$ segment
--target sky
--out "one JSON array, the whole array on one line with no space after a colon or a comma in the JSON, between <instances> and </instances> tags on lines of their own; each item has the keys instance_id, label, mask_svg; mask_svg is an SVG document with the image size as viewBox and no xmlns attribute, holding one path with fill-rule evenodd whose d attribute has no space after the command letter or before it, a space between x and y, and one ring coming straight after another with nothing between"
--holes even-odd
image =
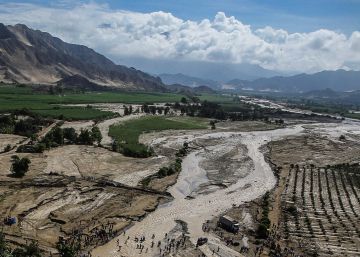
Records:
<instances>
[{"instance_id":1,"label":"sky","mask_svg":"<svg viewBox=\"0 0 360 257\"><path fill-rule=\"evenodd\" d=\"M107 56L116 62L134 57L138 59L196 61L257 65L265 69L288 72L315 72L323 70L350 69L360 69L360 0L204 0L129 0L107 1L103 0L83 1L57 0L51 1L38 0L26 1L8 1L0 0L0 22L7 24L23 23L32 28L46 31L68 42L86 45Z\"/></svg>"}]
</instances>

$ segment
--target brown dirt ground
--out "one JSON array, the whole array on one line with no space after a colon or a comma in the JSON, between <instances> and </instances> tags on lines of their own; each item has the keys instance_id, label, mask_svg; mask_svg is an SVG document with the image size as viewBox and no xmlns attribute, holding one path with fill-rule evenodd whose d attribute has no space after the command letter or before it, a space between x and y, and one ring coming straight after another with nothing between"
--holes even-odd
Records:
<instances>
[{"instance_id":1,"label":"brown dirt ground","mask_svg":"<svg viewBox=\"0 0 360 257\"><path fill-rule=\"evenodd\" d=\"M267 157L271 163L275 173L278 173L278 183L275 189L271 192L270 203L270 209L269 218L272 224L279 224L282 211L281 208L281 195L284 190L290 164L308 165L313 164L317 166L324 166L339 163L351 162L355 161L359 162L360 150L360 141L348 140L341 141L337 140L333 140L327 137L321 137L315 134L306 134L301 136L295 136L282 140L269 143ZM253 256L258 242L255 238L254 229L242 227L237 235L228 232L216 226L218 218L215 218L210 225L212 233L220 234L224 238L229 238L240 242L243 235L246 235L249 239L250 250L246 256ZM250 203L245 204L241 206L232 208L226 214L240 221L243 219L243 212L250 213L254 223L255 230L261 217L261 198ZM268 252L266 248L261 256L268 256ZM298 254L302 254L302 249L296 249ZM232 246L233 249L238 250L239 247ZM295 244L292 245L290 241L290 246L295 246Z\"/></svg>"},{"instance_id":2,"label":"brown dirt ground","mask_svg":"<svg viewBox=\"0 0 360 257\"><path fill-rule=\"evenodd\" d=\"M43 249L51 250L60 236L66 237L71 236L74 230L81 230L83 234L92 235L91 230L104 224L110 223L114 224L114 232L118 233L134 221L142 219L147 213L153 211L160 201L164 201L167 196L154 192L146 192L140 189L118 186L106 186L98 181L92 181L63 176L47 176L43 175L35 179L25 178L19 181L13 181L0 184L0 217L13 216L18 218L18 224L10 227L5 226L4 231L10 241L21 244L26 239L37 239ZM88 248L94 246L89 244Z\"/></svg>"},{"instance_id":3,"label":"brown dirt ground","mask_svg":"<svg viewBox=\"0 0 360 257\"><path fill-rule=\"evenodd\" d=\"M9 134L0 134L0 151L1 153L8 144L12 146L14 146L26 138L21 136Z\"/></svg>"}]
</instances>

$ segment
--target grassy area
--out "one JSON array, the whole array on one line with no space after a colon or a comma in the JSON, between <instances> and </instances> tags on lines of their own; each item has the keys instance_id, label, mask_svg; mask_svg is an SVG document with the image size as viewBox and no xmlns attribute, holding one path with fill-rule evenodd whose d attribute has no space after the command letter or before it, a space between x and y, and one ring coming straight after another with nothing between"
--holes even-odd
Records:
<instances>
[{"instance_id":1,"label":"grassy area","mask_svg":"<svg viewBox=\"0 0 360 257\"><path fill-rule=\"evenodd\" d=\"M360 121L360 113L347 113L346 112L345 117L353 119L359 119Z\"/></svg>"},{"instance_id":2,"label":"grassy area","mask_svg":"<svg viewBox=\"0 0 360 257\"><path fill-rule=\"evenodd\" d=\"M0 100L6 100L8 101L24 103L23 105L27 105L32 104L31 107L36 107L36 105L45 103L48 104L76 104L99 103L119 103L138 104L143 103L166 102L175 102L181 99L182 95L166 93L147 93L125 92L118 92L110 93L106 92L100 93L71 94L62 96L54 95L43 94L19 93L1 93L0 89ZM11 106L7 107L11 109Z\"/></svg>"},{"instance_id":3,"label":"grassy area","mask_svg":"<svg viewBox=\"0 0 360 257\"><path fill-rule=\"evenodd\" d=\"M196 123L196 118L192 121L190 117L183 119L174 120L160 116L149 116L138 119L133 120L116 125L111 126L109 131L109 135L119 141L125 141L129 144L139 144L138 140L140 135L147 132L168 130L197 129L205 129L207 126Z\"/></svg>"},{"instance_id":4,"label":"grassy area","mask_svg":"<svg viewBox=\"0 0 360 257\"><path fill-rule=\"evenodd\" d=\"M113 114L109 112L105 112L93 109L88 109L80 107L67 107L61 105L73 104L115 103L136 104L151 103L170 103L179 102L183 95L179 94L169 93L130 92L99 92L77 93L67 93L64 95L54 95L36 92L29 87L6 85L0 85L0 112L7 112L15 110L28 109L43 116L59 118L60 116L67 120L72 119L77 119L81 120L88 119L96 119L108 117ZM199 97L202 101L205 100L226 105L238 105L232 101L234 97L217 94L204 94Z\"/></svg>"},{"instance_id":5,"label":"grassy area","mask_svg":"<svg viewBox=\"0 0 360 257\"><path fill-rule=\"evenodd\" d=\"M203 128L205 128L209 126L209 123L211 119L207 118L199 117L181 116L176 116L167 118L169 120L190 124L194 125L195 126L203 126Z\"/></svg>"},{"instance_id":6,"label":"grassy area","mask_svg":"<svg viewBox=\"0 0 360 257\"><path fill-rule=\"evenodd\" d=\"M59 118L69 120L82 120L99 119L103 119L109 117L116 115L115 114L111 112L102 111L95 109L86 108L82 108L78 107L80 108L69 108L49 109L45 109L33 110L33 112L38 114L44 117L55 118Z\"/></svg>"},{"instance_id":7,"label":"grassy area","mask_svg":"<svg viewBox=\"0 0 360 257\"><path fill-rule=\"evenodd\" d=\"M96 119L108 117L113 115L113 113L79 107L58 107L59 105L70 104L82 104L105 103L120 103L137 104L163 102L173 102L180 101L182 95L167 93L149 93L127 92L95 92L80 94L66 94L62 96L34 92L30 87L24 87L4 85L0 85L0 112L7 112L16 110L27 109L44 116L53 117L57 118L62 115L66 119Z\"/></svg>"},{"instance_id":8,"label":"grassy area","mask_svg":"<svg viewBox=\"0 0 360 257\"><path fill-rule=\"evenodd\" d=\"M32 89L30 87L18 86L17 87L11 86L1 85L0 83L0 94L30 94L32 93Z\"/></svg>"}]
</instances>

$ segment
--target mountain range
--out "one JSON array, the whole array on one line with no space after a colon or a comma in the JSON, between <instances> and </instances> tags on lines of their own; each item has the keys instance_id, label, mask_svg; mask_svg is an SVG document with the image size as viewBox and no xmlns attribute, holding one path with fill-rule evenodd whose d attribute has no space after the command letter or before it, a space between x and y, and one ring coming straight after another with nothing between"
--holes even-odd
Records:
<instances>
[{"instance_id":1,"label":"mountain range","mask_svg":"<svg viewBox=\"0 0 360 257\"><path fill-rule=\"evenodd\" d=\"M185 75L181 73L176 73L178 74L160 74L159 76L163 82L164 83L168 85L178 84L194 88L195 87L197 87L205 85L211 88L216 89L221 89L221 83L213 80L194 77Z\"/></svg>"},{"instance_id":2,"label":"mountain range","mask_svg":"<svg viewBox=\"0 0 360 257\"><path fill-rule=\"evenodd\" d=\"M334 103L346 105L359 105L360 103L360 90L348 92L337 92L331 89L327 88L328 89L310 91L305 93L300 94L300 96L304 99L312 100L316 100L318 102L325 102L334 104Z\"/></svg>"},{"instance_id":3,"label":"mountain range","mask_svg":"<svg viewBox=\"0 0 360 257\"><path fill-rule=\"evenodd\" d=\"M176 74L160 74L159 76L165 84L171 85L172 84L180 84L192 87L204 85L216 90L227 90L236 91L240 90L263 91L277 92L294 93L298 93L307 92L315 90L331 89L332 90L342 92L360 90L360 71L353 71L337 70L335 71L324 71L312 74L300 74L288 77L278 76L267 78L261 78L253 80L235 79L226 82L222 82L189 76L180 73Z\"/></svg>"},{"instance_id":4,"label":"mountain range","mask_svg":"<svg viewBox=\"0 0 360 257\"><path fill-rule=\"evenodd\" d=\"M235 79L228 82L226 84L236 89L261 91L298 92L306 92L316 90L329 89L342 92L360 90L360 71L353 71L338 70L334 71L324 71L312 74L300 74L288 77L277 76L270 78L262 78L251 81Z\"/></svg>"},{"instance_id":5,"label":"mountain range","mask_svg":"<svg viewBox=\"0 0 360 257\"><path fill-rule=\"evenodd\" d=\"M168 91L179 90L182 86L201 87L195 90L182 88L187 91L233 90L246 90L282 92L307 92L315 90L322 90L328 88L335 91L353 91L360 90L360 71L347 71L343 70L331 71L324 71L312 74L301 74L290 76L285 76L276 72L264 69L256 65L244 64L217 63L198 61L155 60L134 58L129 58L123 61L128 65L140 66L149 73L137 69L115 64L113 61L85 46L66 43L60 39L52 36L48 33L30 29L26 25L18 24L13 26L0 24L0 82L51 85L60 85L66 87L73 87L88 90L120 89L129 90L158 91ZM174 73L156 72L161 70ZM161 74L156 76L149 74ZM167 86L175 84L171 87Z\"/></svg>"},{"instance_id":6,"label":"mountain range","mask_svg":"<svg viewBox=\"0 0 360 257\"><path fill-rule=\"evenodd\" d=\"M265 69L257 65L245 63L235 63L213 62L197 60L180 60L182 59L165 60L141 58L130 57L128 58L122 58L121 63L143 70L151 74L176 74L180 73L192 77L202 78L208 80L218 81L221 82L228 81L235 78L240 78L246 80L252 80L260 78L267 78L277 76L286 76L290 74Z\"/></svg>"},{"instance_id":7,"label":"mountain range","mask_svg":"<svg viewBox=\"0 0 360 257\"><path fill-rule=\"evenodd\" d=\"M97 85L130 90L165 91L166 89L160 78L155 77L141 71L116 64L104 56L85 46L66 43L58 38L54 37L47 33L31 29L24 25L6 26L0 23L0 81L9 82L40 84L48 84L53 85L58 83L65 85L69 82L75 82L86 85L87 81L93 86Z\"/></svg>"}]
</instances>

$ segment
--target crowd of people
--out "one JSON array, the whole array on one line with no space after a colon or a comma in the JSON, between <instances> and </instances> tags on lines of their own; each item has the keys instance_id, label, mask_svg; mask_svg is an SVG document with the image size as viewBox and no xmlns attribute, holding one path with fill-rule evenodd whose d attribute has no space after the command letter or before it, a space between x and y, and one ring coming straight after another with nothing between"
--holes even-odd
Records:
<instances>
[{"instance_id":1,"label":"crowd of people","mask_svg":"<svg viewBox=\"0 0 360 257\"><path fill-rule=\"evenodd\" d=\"M123 240L120 236L116 241L117 247L117 253L120 255L125 252L124 248L133 247L140 255L147 256L148 252L156 253L161 257L169 256L177 252L180 252L189 247L186 242L187 236L183 233L175 237L167 234L162 238L157 238L155 234L149 237L144 235L132 237L123 232ZM302 255L298 255L292 247L283 246L278 243L281 238L277 225L272 225L269 231L268 238L255 248L253 254L256 256L263 256L265 255L275 257L302 257ZM87 246L103 244L118 236L114 230L114 224L109 222L91 229L86 233L81 230L75 230L72 237L80 241L84 250ZM226 237L224 233L225 232L217 231L217 233L227 245L239 246L240 242L231 237ZM203 224L202 228L204 232L209 232L211 228L210 221ZM240 253L249 253L249 246L244 244L240 248ZM89 251L81 255L81 257L93 257ZM218 247L212 250L214 256L219 252L220 248ZM201 253L199 257L203 256Z\"/></svg>"},{"instance_id":2,"label":"crowd of people","mask_svg":"<svg viewBox=\"0 0 360 257\"><path fill-rule=\"evenodd\" d=\"M116 241L117 247L117 252L121 255L125 247L133 247L140 252L137 253L146 255L150 251L154 252L155 251L162 257L172 253L176 253L176 252L181 250L186 249L187 245L186 242L187 236L183 233L179 236L174 238L167 234L166 233L163 239L157 241L156 236L154 233L150 238L146 238L144 235L140 236L136 236L132 238L130 236L126 236L126 232L123 232L124 239L122 241L119 237ZM129 245L130 240L133 241L133 245Z\"/></svg>"},{"instance_id":3,"label":"crowd of people","mask_svg":"<svg viewBox=\"0 0 360 257\"><path fill-rule=\"evenodd\" d=\"M262 255L265 251L269 251L268 255L274 257L303 257L302 255L296 254L294 248L286 246L284 247L282 246L278 243L282 237L281 233L279 231L277 226L273 224L270 229L267 239L263 242L261 246L256 247L255 254L255 256L262 256Z\"/></svg>"}]
</instances>

